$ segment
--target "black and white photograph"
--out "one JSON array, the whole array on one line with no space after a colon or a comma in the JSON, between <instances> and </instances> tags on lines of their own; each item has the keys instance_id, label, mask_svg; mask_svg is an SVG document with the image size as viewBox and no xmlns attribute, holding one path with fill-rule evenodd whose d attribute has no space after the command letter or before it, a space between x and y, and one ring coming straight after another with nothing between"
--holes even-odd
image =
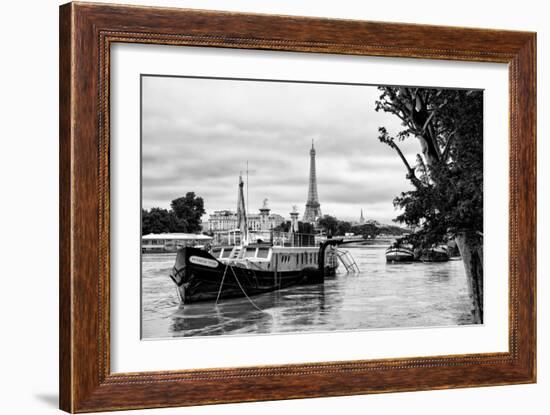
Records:
<instances>
[{"instance_id":1,"label":"black and white photograph","mask_svg":"<svg viewBox=\"0 0 550 415\"><path fill-rule=\"evenodd\" d=\"M141 332L142 340L205 336L250 335L461 326L483 324L483 126L484 92L480 89L452 89L439 86L389 85L316 82L305 80L247 79L141 74Z\"/></svg>"},{"instance_id":2,"label":"black and white photograph","mask_svg":"<svg viewBox=\"0 0 550 415\"><path fill-rule=\"evenodd\" d=\"M550 120L549 116L550 32L546 3L536 1L491 3L467 0L446 6L438 0L377 2L335 1L108 0L3 2L3 42L2 194L2 368L5 391L0 406L4 414L121 413L176 415L383 414L438 415L547 413L550 406L550 334L550 281L550 219Z\"/></svg>"}]
</instances>

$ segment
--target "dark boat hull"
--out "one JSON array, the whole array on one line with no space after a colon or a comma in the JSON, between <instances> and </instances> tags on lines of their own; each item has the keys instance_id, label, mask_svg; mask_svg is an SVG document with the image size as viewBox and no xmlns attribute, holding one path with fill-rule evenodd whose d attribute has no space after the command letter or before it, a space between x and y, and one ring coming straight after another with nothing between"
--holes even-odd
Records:
<instances>
[{"instance_id":1,"label":"dark boat hull","mask_svg":"<svg viewBox=\"0 0 550 415\"><path fill-rule=\"evenodd\" d=\"M386 252L385 257L386 255L386 262L391 263L410 262L414 262L414 254L411 250L404 248L389 248Z\"/></svg>"},{"instance_id":2,"label":"dark boat hull","mask_svg":"<svg viewBox=\"0 0 550 415\"><path fill-rule=\"evenodd\" d=\"M441 250L431 249L422 253L420 260L423 262L445 262L449 261L449 255L447 251Z\"/></svg>"},{"instance_id":3,"label":"dark boat hull","mask_svg":"<svg viewBox=\"0 0 550 415\"><path fill-rule=\"evenodd\" d=\"M307 268L299 270L281 272L265 271L233 265L227 265L219 261L206 251L194 248L187 247L180 250L173 270L170 276L176 284L180 300L185 304L203 301L251 296L276 290L299 284L317 283L319 271L315 268Z\"/></svg>"}]
</instances>

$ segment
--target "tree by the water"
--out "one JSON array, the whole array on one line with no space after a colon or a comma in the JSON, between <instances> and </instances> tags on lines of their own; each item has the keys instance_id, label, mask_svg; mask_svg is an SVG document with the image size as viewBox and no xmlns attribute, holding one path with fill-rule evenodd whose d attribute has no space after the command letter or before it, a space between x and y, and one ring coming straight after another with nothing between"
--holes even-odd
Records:
<instances>
[{"instance_id":1,"label":"tree by the water","mask_svg":"<svg viewBox=\"0 0 550 415\"><path fill-rule=\"evenodd\" d=\"M347 221L343 221L339 220L337 225L335 234L338 235L344 235L347 233L351 233L352 231L353 226L351 222Z\"/></svg>"},{"instance_id":2,"label":"tree by the water","mask_svg":"<svg viewBox=\"0 0 550 415\"><path fill-rule=\"evenodd\" d=\"M171 207L177 218L186 222L187 228L186 232L197 232L201 230L201 216L205 213L203 197L197 197L194 192L187 192L185 196L172 200Z\"/></svg>"},{"instance_id":3,"label":"tree by the water","mask_svg":"<svg viewBox=\"0 0 550 415\"><path fill-rule=\"evenodd\" d=\"M318 219L318 225L323 228L326 233L329 234L335 234L337 230L338 226L338 221L336 217L329 215L324 214L321 218Z\"/></svg>"},{"instance_id":4,"label":"tree by the water","mask_svg":"<svg viewBox=\"0 0 550 415\"><path fill-rule=\"evenodd\" d=\"M196 196L194 192L189 192L183 197L172 200L170 210L154 207L149 210L142 209L142 235L153 233L172 233L176 232L191 233L199 232L201 229L201 223L200 218L205 212L203 199Z\"/></svg>"},{"instance_id":5,"label":"tree by the water","mask_svg":"<svg viewBox=\"0 0 550 415\"><path fill-rule=\"evenodd\" d=\"M369 223L358 225L352 228L353 233L358 234L356 235L361 235L365 238L369 238L370 239L374 238L380 233L380 229L377 225Z\"/></svg>"},{"instance_id":6,"label":"tree by the water","mask_svg":"<svg viewBox=\"0 0 550 415\"><path fill-rule=\"evenodd\" d=\"M165 209L155 207L150 210L142 209L142 234L144 235L154 233L185 232L186 224L179 220L174 213Z\"/></svg>"},{"instance_id":7,"label":"tree by the water","mask_svg":"<svg viewBox=\"0 0 550 415\"><path fill-rule=\"evenodd\" d=\"M461 90L428 88L380 87L381 95L376 104L376 110L393 114L400 119L403 129L392 136L385 127L379 127L379 140L395 150L405 166L407 179L412 183L414 189L402 193L394 199L394 204L403 211L395 220L421 229L408 237L409 241L420 247L429 247L446 239L454 238L463 260L473 303L474 322L483 322L483 92L479 90ZM421 147L414 164L410 163L400 148L399 143L410 138L417 139Z\"/></svg>"}]
</instances>

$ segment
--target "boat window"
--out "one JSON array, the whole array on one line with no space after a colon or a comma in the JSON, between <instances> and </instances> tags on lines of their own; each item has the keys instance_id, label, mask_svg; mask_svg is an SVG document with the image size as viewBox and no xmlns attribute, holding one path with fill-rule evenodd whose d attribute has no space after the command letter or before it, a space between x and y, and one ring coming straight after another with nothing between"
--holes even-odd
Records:
<instances>
[{"instance_id":1,"label":"boat window","mask_svg":"<svg viewBox=\"0 0 550 415\"><path fill-rule=\"evenodd\" d=\"M258 250L257 257L260 258L267 258L269 253L269 249L267 248L259 248Z\"/></svg>"},{"instance_id":2,"label":"boat window","mask_svg":"<svg viewBox=\"0 0 550 415\"><path fill-rule=\"evenodd\" d=\"M256 252L256 248L252 248L248 247L247 249L246 247L245 258L250 258L255 256Z\"/></svg>"},{"instance_id":3,"label":"boat window","mask_svg":"<svg viewBox=\"0 0 550 415\"><path fill-rule=\"evenodd\" d=\"M230 256L232 249L228 248L223 249L222 258L228 258Z\"/></svg>"}]
</instances>

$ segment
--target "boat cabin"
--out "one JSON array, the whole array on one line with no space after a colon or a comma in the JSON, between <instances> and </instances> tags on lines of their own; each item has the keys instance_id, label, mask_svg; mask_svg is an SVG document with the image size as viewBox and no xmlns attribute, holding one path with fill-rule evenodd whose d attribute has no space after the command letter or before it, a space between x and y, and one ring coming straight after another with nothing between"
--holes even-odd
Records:
<instances>
[{"instance_id":1,"label":"boat cabin","mask_svg":"<svg viewBox=\"0 0 550 415\"><path fill-rule=\"evenodd\" d=\"M277 272L292 271L308 268L318 268L319 247L275 247L268 245L260 245L236 246L219 246L212 248L210 252L216 259L225 264L233 264L255 269L267 271L271 271L276 270ZM327 266L334 256L333 249L327 249L325 263Z\"/></svg>"}]
</instances>

